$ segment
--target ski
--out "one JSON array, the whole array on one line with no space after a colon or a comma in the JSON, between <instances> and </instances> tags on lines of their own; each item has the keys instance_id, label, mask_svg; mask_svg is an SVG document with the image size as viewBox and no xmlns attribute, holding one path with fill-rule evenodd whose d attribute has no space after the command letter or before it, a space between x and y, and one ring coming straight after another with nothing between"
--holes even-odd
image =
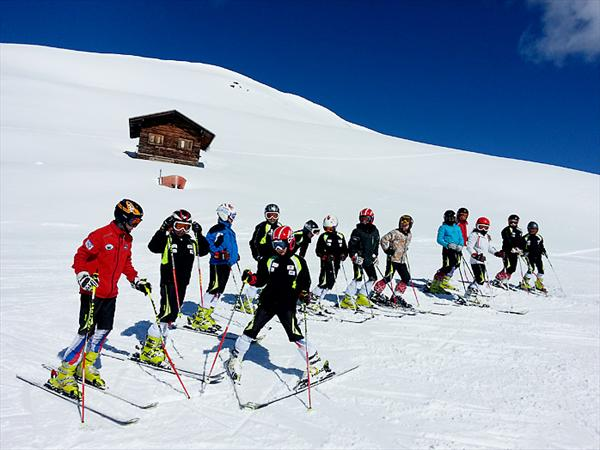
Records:
<instances>
[{"instance_id":1,"label":"ski","mask_svg":"<svg viewBox=\"0 0 600 450\"><path fill-rule=\"evenodd\" d=\"M93 384L86 382L86 386L103 393L109 396L124 402L132 406L136 407L140 409L150 409L156 407L158 404L158 402L154 402L147 404L139 404L120 395L114 393L110 391L108 387L104 388L101 388ZM57 368L48 364L42 363L42 367L52 372L57 370ZM77 381L81 382L80 380Z\"/></svg>"},{"instance_id":2,"label":"ski","mask_svg":"<svg viewBox=\"0 0 600 450\"><path fill-rule=\"evenodd\" d=\"M244 404L241 399L240 394L238 387L240 383L239 382L239 381L234 380L228 368L228 363L227 365L228 360L223 357L222 353L219 353L219 357L223 363L225 371L227 377L230 381L232 385L234 392L234 394L238 403L240 409L244 409Z\"/></svg>"},{"instance_id":3,"label":"ski","mask_svg":"<svg viewBox=\"0 0 600 450\"><path fill-rule=\"evenodd\" d=\"M81 408L81 404L80 400L71 397L56 390L45 383L38 382L27 378L17 374L16 378L21 380L29 384L65 400ZM124 426L133 424L139 421L139 417L127 418L122 418L111 414L95 407L86 406L85 409L118 425Z\"/></svg>"},{"instance_id":4,"label":"ski","mask_svg":"<svg viewBox=\"0 0 600 450\"><path fill-rule=\"evenodd\" d=\"M501 313L511 314L520 315L524 315L528 313L528 310L504 310L493 308L494 311Z\"/></svg>"},{"instance_id":5,"label":"ski","mask_svg":"<svg viewBox=\"0 0 600 450\"><path fill-rule=\"evenodd\" d=\"M105 352L101 355L122 361L128 361L143 367L151 368L152 369L169 373L175 374L169 366L160 366L147 363L139 359L139 354L135 353L126 357ZM209 378L201 373L183 369L177 368L180 375L195 379L206 383L213 384L221 382L223 378L223 373L213 375Z\"/></svg>"},{"instance_id":6,"label":"ski","mask_svg":"<svg viewBox=\"0 0 600 450\"><path fill-rule=\"evenodd\" d=\"M451 314L451 312L440 312L431 310L427 310L415 309L415 311L419 314L426 314L442 316L447 316Z\"/></svg>"},{"instance_id":7,"label":"ski","mask_svg":"<svg viewBox=\"0 0 600 450\"><path fill-rule=\"evenodd\" d=\"M281 396L277 397L265 402L260 403L252 402L241 403L240 405L242 409L256 410L261 409L272 404L300 394L308 389L308 385L302 385L301 387ZM332 372L325 377L311 383L311 388L319 385L338 377L348 373L358 368L358 365L340 372Z\"/></svg>"},{"instance_id":8,"label":"ski","mask_svg":"<svg viewBox=\"0 0 600 450\"><path fill-rule=\"evenodd\" d=\"M184 325L175 329L182 330L183 330L200 334L216 337L216 338L220 338L222 334L220 331L207 331L199 330L195 329L188 325ZM229 335L225 337L227 338L225 339L235 339L235 337Z\"/></svg>"}]
</instances>

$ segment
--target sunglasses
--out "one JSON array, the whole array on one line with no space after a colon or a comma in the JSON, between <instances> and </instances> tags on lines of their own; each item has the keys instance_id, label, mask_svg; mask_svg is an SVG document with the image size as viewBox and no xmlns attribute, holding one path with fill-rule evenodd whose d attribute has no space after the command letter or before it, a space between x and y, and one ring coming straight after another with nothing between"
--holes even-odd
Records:
<instances>
[{"instance_id":1,"label":"sunglasses","mask_svg":"<svg viewBox=\"0 0 600 450\"><path fill-rule=\"evenodd\" d=\"M267 212L265 215L266 219L269 220L277 220L279 217L279 213L275 212Z\"/></svg>"},{"instance_id":2,"label":"sunglasses","mask_svg":"<svg viewBox=\"0 0 600 450\"><path fill-rule=\"evenodd\" d=\"M134 227L138 226L141 223L142 219L138 217L133 217L135 218L130 218L127 223L129 226Z\"/></svg>"},{"instance_id":3,"label":"sunglasses","mask_svg":"<svg viewBox=\"0 0 600 450\"><path fill-rule=\"evenodd\" d=\"M186 222L180 222L178 221L173 224L173 228L177 231L186 231L190 230L191 226L191 224Z\"/></svg>"}]
</instances>

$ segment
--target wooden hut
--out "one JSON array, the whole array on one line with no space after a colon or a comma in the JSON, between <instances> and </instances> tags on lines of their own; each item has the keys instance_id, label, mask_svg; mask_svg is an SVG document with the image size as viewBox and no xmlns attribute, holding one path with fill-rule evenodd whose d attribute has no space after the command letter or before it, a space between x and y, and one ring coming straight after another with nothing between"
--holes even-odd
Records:
<instances>
[{"instance_id":1,"label":"wooden hut","mask_svg":"<svg viewBox=\"0 0 600 450\"><path fill-rule=\"evenodd\" d=\"M200 150L207 150L215 136L212 132L175 110L135 117L129 119L130 138L139 138L137 157L142 159L155 160L188 165L197 165L200 157Z\"/></svg>"}]
</instances>

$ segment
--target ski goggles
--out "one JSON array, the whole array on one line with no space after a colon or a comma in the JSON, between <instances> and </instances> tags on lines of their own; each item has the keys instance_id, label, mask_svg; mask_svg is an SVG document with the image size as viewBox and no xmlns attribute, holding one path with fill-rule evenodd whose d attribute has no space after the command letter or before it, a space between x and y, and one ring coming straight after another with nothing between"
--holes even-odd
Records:
<instances>
[{"instance_id":1,"label":"ski goggles","mask_svg":"<svg viewBox=\"0 0 600 450\"><path fill-rule=\"evenodd\" d=\"M320 230L321 229L317 228L311 231L312 236L316 236L320 234Z\"/></svg>"},{"instance_id":2,"label":"ski goggles","mask_svg":"<svg viewBox=\"0 0 600 450\"><path fill-rule=\"evenodd\" d=\"M371 216L360 216L359 219L360 223L366 224L368 223L372 223L373 221L373 217Z\"/></svg>"},{"instance_id":3,"label":"ski goggles","mask_svg":"<svg viewBox=\"0 0 600 450\"><path fill-rule=\"evenodd\" d=\"M265 213L266 220L278 220L279 216L279 213L277 212L269 212Z\"/></svg>"},{"instance_id":4,"label":"ski goggles","mask_svg":"<svg viewBox=\"0 0 600 450\"><path fill-rule=\"evenodd\" d=\"M137 227L141 222L143 220L139 217L132 217L134 218L130 218L127 222L128 225L132 227Z\"/></svg>"},{"instance_id":5,"label":"ski goggles","mask_svg":"<svg viewBox=\"0 0 600 450\"><path fill-rule=\"evenodd\" d=\"M518 225L519 221L517 220L512 220L507 223L510 225L516 225L514 226Z\"/></svg>"},{"instance_id":6,"label":"ski goggles","mask_svg":"<svg viewBox=\"0 0 600 450\"><path fill-rule=\"evenodd\" d=\"M477 224L476 226L477 230L484 231L490 230L489 229L489 225L485 224Z\"/></svg>"},{"instance_id":7,"label":"ski goggles","mask_svg":"<svg viewBox=\"0 0 600 450\"><path fill-rule=\"evenodd\" d=\"M277 251L278 250L282 250L287 249L288 243L287 245L287 241L281 240L273 240L272 243L273 248Z\"/></svg>"},{"instance_id":8,"label":"ski goggles","mask_svg":"<svg viewBox=\"0 0 600 450\"><path fill-rule=\"evenodd\" d=\"M176 221L173 225L174 230L179 231L189 231L191 227L191 224L187 222Z\"/></svg>"},{"instance_id":9,"label":"ski goggles","mask_svg":"<svg viewBox=\"0 0 600 450\"><path fill-rule=\"evenodd\" d=\"M410 219L404 218L400 220L400 224L402 225L406 224L410 225Z\"/></svg>"}]
</instances>

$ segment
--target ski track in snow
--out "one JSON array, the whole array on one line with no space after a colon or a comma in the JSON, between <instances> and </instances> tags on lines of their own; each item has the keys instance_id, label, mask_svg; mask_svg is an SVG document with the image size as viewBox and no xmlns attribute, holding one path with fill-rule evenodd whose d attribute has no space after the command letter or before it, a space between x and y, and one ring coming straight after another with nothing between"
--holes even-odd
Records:
<instances>
[{"instance_id":1,"label":"ski track in snow","mask_svg":"<svg viewBox=\"0 0 600 450\"><path fill-rule=\"evenodd\" d=\"M600 248L598 176L545 165L485 156L388 137L346 122L325 109L217 67L3 44L0 91L2 101L1 132L0 305L0 448L274 448L428 448L527 449L534 448L600 448ZM539 221L554 268L545 264L549 297L500 290L485 300L497 309L529 310L526 315L503 314L488 308L441 306L417 289L420 309L451 312L449 316L420 315L397 318L378 316L361 324L308 321L308 336L336 371L359 364L359 369L312 389L313 411L307 412L307 392L256 411L240 410L228 379L207 386L186 376L183 380L193 399L186 400L174 375L101 356L100 364L110 389L142 403L159 401L157 408L142 411L89 388L87 403L141 421L123 428L90 414L82 427L76 407L15 379L17 372L43 381L48 375L40 363L58 364L60 354L74 338L79 301L72 266L73 253L90 231L106 224L118 199L132 197L144 206L144 220L134 233L133 258L136 269L158 287L160 256L148 253L146 245L156 228L173 209L185 207L206 230L214 223L214 209L220 202L233 202L238 210L235 226L241 253L240 269L255 268L247 243L266 203L280 203L283 219L297 230L310 217L318 222L328 213L336 214L347 240L362 207L372 207L381 235L397 226L398 215L408 212L416 219L409 260L414 280L430 279L441 263L435 236L444 209L468 206L473 224L480 214L492 218L491 236L497 245L508 213L519 212L524 226L529 219ZM211 149L201 155L204 169L131 159L122 153L136 148L128 136L127 117L177 108L218 135ZM241 394L243 401L264 401L290 391L305 367L276 319L265 338L251 347L244 364ZM123 354L133 352L154 317L150 303L121 279L114 328L103 350ZM214 337L174 330L170 353L178 368L208 372L219 342ZM156 178L160 170L188 178L185 191L157 187ZM238 287L231 281L214 317L225 323ZM183 307L191 315L200 298L196 268ZM229 332L239 335L251 317L236 312ZM314 285L320 265L311 245L307 259ZM487 258L491 277L502 267L499 259ZM249 91L232 90L224 83L239 79ZM208 283L208 258L201 259L204 288ZM347 284L341 271L334 290L340 294ZM568 233L557 209L570 218ZM519 282L521 266L511 281ZM224 353L234 344L226 339Z\"/></svg>"}]
</instances>

